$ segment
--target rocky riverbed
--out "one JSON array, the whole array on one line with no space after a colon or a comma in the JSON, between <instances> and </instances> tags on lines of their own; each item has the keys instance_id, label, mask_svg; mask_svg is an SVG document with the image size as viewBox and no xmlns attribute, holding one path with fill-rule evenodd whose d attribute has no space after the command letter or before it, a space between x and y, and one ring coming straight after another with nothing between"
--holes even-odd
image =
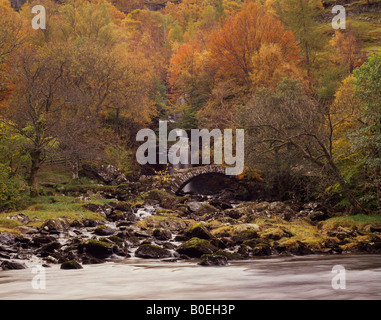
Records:
<instances>
[{"instance_id":1,"label":"rocky riverbed","mask_svg":"<svg viewBox=\"0 0 381 320\"><path fill-rule=\"evenodd\" d=\"M226 265L231 260L253 259L260 256L274 256L307 255L312 254L381 253L381 223L353 224L335 218L317 203L295 204L284 202L262 202L223 200L213 197L191 196L177 196L157 189L138 194L138 201L125 201L117 199L102 205L92 203L86 196L79 196L86 210L99 213L102 219L76 219L56 218L45 221L38 227L30 226L30 218L22 212L8 215L10 219L15 219L24 224L15 228L15 232L4 232L0 234L0 266L3 270L27 268L29 261L38 261L46 267L58 263L61 269L79 269L85 264L98 264L107 261L127 259L131 257L146 259L158 259L164 262L185 259L201 265Z\"/></svg>"}]
</instances>

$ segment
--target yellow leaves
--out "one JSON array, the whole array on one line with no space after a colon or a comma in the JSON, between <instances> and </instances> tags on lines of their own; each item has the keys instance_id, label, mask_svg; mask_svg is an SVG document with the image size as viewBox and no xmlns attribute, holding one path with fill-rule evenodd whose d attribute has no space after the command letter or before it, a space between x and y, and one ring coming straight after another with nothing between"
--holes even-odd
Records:
<instances>
[{"instance_id":1,"label":"yellow leaves","mask_svg":"<svg viewBox=\"0 0 381 320\"><path fill-rule=\"evenodd\" d=\"M155 175L156 173L156 178L159 182L160 184L164 186L169 182L171 181L171 176L169 172L170 171L170 167L169 163L167 163L165 169L161 170L154 170Z\"/></svg>"},{"instance_id":2,"label":"yellow leaves","mask_svg":"<svg viewBox=\"0 0 381 320\"><path fill-rule=\"evenodd\" d=\"M268 87L275 88L284 77L298 79L302 79L301 73L295 65L291 62L284 61L280 45L273 43L264 43L258 52L253 55L252 60L252 71L250 74L251 80L254 88L263 87Z\"/></svg>"},{"instance_id":3,"label":"yellow leaves","mask_svg":"<svg viewBox=\"0 0 381 320\"><path fill-rule=\"evenodd\" d=\"M244 169L243 173L242 173L236 177L240 180L245 179L251 181L255 180L261 182L263 182L264 181L261 175L259 170L257 169L246 166L245 165Z\"/></svg>"},{"instance_id":4,"label":"yellow leaves","mask_svg":"<svg viewBox=\"0 0 381 320\"><path fill-rule=\"evenodd\" d=\"M355 90L354 77L350 76L343 80L342 84L335 94L335 99L333 103L332 103L330 116L332 125L336 127L339 133L342 133L349 130L354 128L358 123L358 119L360 119L360 111L361 107L359 99L355 95Z\"/></svg>"}]
</instances>

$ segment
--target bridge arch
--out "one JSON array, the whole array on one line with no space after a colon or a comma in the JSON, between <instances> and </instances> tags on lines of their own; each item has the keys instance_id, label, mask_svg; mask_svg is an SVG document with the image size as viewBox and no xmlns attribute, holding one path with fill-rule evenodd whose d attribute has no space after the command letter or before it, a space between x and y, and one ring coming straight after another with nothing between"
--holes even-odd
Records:
<instances>
[{"instance_id":1,"label":"bridge arch","mask_svg":"<svg viewBox=\"0 0 381 320\"><path fill-rule=\"evenodd\" d=\"M197 167L192 167L192 168L176 170L172 176L172 180L170 184L170 188L173 193L178 194L183 188L187 184L198 176L213 173L225 175L226 173L226 166L210 165L209 166Z\"/></svg>"}]
</instances>

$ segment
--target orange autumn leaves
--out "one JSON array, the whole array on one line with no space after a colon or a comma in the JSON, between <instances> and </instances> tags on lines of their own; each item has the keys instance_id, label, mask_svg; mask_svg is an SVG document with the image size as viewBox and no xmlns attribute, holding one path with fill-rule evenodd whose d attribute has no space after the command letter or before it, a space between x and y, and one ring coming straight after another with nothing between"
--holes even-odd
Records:
<instances>
[{"instance_id":1,"label":"orange autumn leaves","mask_svg":"<svg viewBox=\"0 0 381 320\"><path fill-rule=\"evenodd\" d=\"M284 29L284 25L265 12L263 8L255 3L251 2L244 5L239 12L228 17L220 23L220 27L213 31L206 43L199 43L191 40L179 47L177 52L170 61L170 70L169 83L178 95L186 93L189 86L200 77L209 77L212 87L216 87L219 82L232 81L235 86L251 90L261 86L268 86L275 87L283 77L296 78L302 77L297 67L299 59L299 51L293 33Z\"/></svg>"}]
</instances>

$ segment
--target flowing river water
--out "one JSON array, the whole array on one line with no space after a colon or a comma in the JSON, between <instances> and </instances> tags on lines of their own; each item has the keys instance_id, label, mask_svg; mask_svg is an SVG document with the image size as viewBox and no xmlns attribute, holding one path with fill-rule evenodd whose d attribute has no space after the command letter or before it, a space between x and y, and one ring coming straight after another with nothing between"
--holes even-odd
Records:
<instances>
[{"instance_id":1,"label":"flowing river water","mask_svg":"<svg viewBox=\"0 0 381 320\"><path fill-rule=\"evenodd\" d=\"M131 258L115 262L109 262L99 265L84 265L84 269L76 270L60 270L58 265L40 270L38 274L32 272L33 261L29 263L29 268L21 270L0 271L0 299L165 299L265 299L381 299L381 255L309 255L311 256L261 258L243 261L231 261L227 266L213 267L198 266L195 261L166 262ZM345 289L333 289L332 282L336 274L331 271L337 264L345 268ZM36 275L45 277L45 288L33 288L32 281Z\"/></svg>"}]
</instances>

